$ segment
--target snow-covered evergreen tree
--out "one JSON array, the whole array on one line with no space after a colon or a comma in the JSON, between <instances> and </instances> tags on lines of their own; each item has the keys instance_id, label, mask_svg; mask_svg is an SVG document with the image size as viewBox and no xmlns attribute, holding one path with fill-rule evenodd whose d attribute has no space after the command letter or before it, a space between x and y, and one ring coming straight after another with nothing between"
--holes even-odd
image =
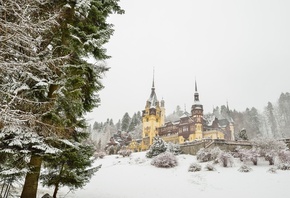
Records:
<instances>
[{"instance_id":1,"label":"snow-covered evergreen tree","mask_svg":"<svg viewBox=\"0 0 290 198\"><path fill-rule=\"evenodd\" d=\"M82 187L88 182L91 176L102 166L92 167L93 160L91 158L94 152L94 148L90 145L85 144L81 144L77 142L72 142L69 144L61 142L58 147L61 148L62 152L56 155L48 155L44 156L44 165L45 169L42 173L40 177L44 186L54 187L53 198L56 198L59 188L63 186L69 186L70 190L74 190Z\"/></svg>"},{"instance_id":2,"label":"snow-covered evergreen tree","mask_svg":"<svg viewBox=\"0 0 290 198\"><path fill-rule=\"evenodd\" d=\"M128 132L130 123L131 122L131 118L127 112L126 112L123 117L122 119L121 128L122 131Z\"/></svg>"},{"instance_id":3,"label":"snow-covered evergreen tree","mask_svg":"<svg viewBox=\"0 0 290 198\"><path fill-rule=\"evenodd\" d=\"M165 152L167 149L167 145L165 141L161 138L159 136L155 136L152 144L146 154L146 157L151 158L156 156L160 154L161 153Z\"/></svg>"},{"instance_id":4,"label":"snow-covered evergreen tree","mask_svg":"<svg viewBox=\"0 0 290 198\"><path fill-rule=\"evenodd\" d=\"M107 68L99 64L100 60L108 58L103 47L113 33L111 24L106 22L108 15L114 12L122 13L117 0L102 2L95 0L87 1L83 0L77 1L70 1L62 0L58 1L44 0L8 0L0 3L0 21L1 27L0 44L0 120L1 140L8 140L7 145L12 148L14 152L26 152L30 158L29 164L32 170L27 173L21 197L35 198L42 159L41 155L48 151L49 143L53 142L51 137L56 139L72 137L81 128L86 128L84 113L91 110L99 104L99 98L95 93L103 87L99 79ZM97 64L88 63L85 58L90 57L95 59ZM29 147L22 148L27 138L30 142ZM9 134L13 134L13 139L9 139ZM13 131L17 127L17 132Z\"/></svg>"}]
</instances>

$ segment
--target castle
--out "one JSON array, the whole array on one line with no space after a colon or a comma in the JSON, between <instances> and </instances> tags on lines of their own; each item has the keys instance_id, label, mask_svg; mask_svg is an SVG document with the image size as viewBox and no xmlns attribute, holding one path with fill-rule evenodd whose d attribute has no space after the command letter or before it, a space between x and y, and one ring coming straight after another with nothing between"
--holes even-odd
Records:
<instances>
[{"instance_id":1,"label":"castle","mask_svg":"<svg viewBox=\"0 0 290 198\"><path fill-rule=\"evenodd\" d=\"M150 97L146 102L145 110L142 111L142 124L143 122L142 135L141 150L147 150L153 142L154 137L158 135L165 141L170 142L177 144L182 144L186 142L190 142L205 139L219 139L234 140L234 126L232 118L228 118L213 116L205 118L203 112L203 106L199 99L199 94L197 88L197 83L195 82L194 102L191 108L191 114L186 112L181 116L179 120L172 122L171 121L165 122L165 103L163 99L159 102L157 96L155 92L154 79L153 80Z\"/></svg>"}]
</instances>

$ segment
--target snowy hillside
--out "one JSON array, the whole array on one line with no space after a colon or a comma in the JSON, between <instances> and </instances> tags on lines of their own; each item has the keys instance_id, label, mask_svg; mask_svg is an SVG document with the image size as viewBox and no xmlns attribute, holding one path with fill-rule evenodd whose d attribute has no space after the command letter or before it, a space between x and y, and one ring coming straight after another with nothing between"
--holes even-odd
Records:
<instances>
[{"instance_id":1,"label":"snowy hillside","mask_svg":"<svg viewBox=\"0 0 290 198\"><path fill-rule=\"evenodd\" d=\"M133 197L140 198L161 198L165 197L172 198L177 197L188 198L197 197L201 198L214 197L228 197L243 198L247 197L280 198L288 198L290 195L290 171L277 170L277 173L271 173L267 172L270 167L266 161L260 159L257 167L249 163L248 165L254 170L248 173L243 173L238 171L241 165L238 159L235 159L235 166L224 168L219 165L215 165L217 170L213 172L204 170L205 163L200 163L203 167L201 171L197 172L188 172L188 168L191 163L196 161L196 157L191 155L181 155L177 156L178 160L178 166L173 168L166 169L153 167L150 163L152 159L145 158L145 152L134 153L129 157L124 158L117 155L105 156L105 159L97 159L95 162L96 165L102 164L102 168L98 171L87 186L73 193L68 191L66 188L62 188L58 197L77 198L81 197L86 198L129 198ZM43 195L45 189L43 189L39 196ZM52 194L52 190L48 192Z\"/></svg>"}]
</instances>

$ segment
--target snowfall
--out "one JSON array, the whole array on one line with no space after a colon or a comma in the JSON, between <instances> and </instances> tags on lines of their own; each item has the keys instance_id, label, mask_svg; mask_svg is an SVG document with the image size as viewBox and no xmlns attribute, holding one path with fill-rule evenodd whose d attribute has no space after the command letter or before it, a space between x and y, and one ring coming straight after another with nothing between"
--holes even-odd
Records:
<instances>
[{"instance_id":1,"label":"snowfall","mask_svg":"<svg viewBox=\"0 0 290 198\"><path fill-rule=\"evenodd\" d=\"M208 171L203 168L207 163L200 163L203 167L201 171L197 172L187 172L190 164L197 161L196 156L183 154L177 156L178 162L178 166L171 168L158 168L150 164L151 160L145 157L145 152L139 153L134 153L129 157L124 157L117 155L106 156L102 159L97 159L93 165L102 164L102 168L93 176L88 184L83 188L73 192L65 187L61 188L58 197L63 198L134 198L172 198L176 197L189 198L196 197L201 198L218 197L229 198L227 197L243 198L247 197L270 198L290 198L290 171L279 170L275 173L268 172L270 167L267 162L260 158L256 167L249 162L247 165L251 167L252 171L247 173L238 171L242 163L236 158L234 166L225 168L219 165L215 165L216 171ZM46 193L52 194L53 190L41 187L38 193L39 198Z\"/></svg>"}]
</instances>

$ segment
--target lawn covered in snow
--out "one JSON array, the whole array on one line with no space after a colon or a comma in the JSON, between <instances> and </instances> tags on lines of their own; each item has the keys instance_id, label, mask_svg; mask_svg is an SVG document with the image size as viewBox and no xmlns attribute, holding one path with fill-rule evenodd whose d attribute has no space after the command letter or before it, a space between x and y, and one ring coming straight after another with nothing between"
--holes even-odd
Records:
<instances>
[{"instance_id":1,"label":"lawn covered in snow","mask_svg":"<svg viewBox=\"0 0 290 198\"><path fill-rule=\"evenodd\" d=\"M106 156L102 159L96 159L95 165L102 164L102 168L93 176L90 182L82 189L68 193L68 188L60 188L59 197L74 198L129 198L133 197L140 198L167 198L176 197L189 198L196 197L200 198L215 197L228 197L243 198L247 197L270 198L286 198L290 197L290 171L277 170L277 173L271 173L267 172L270 167L267 162L259 158L258 166L254 166L249 161L248 165L254 170L248 173L239 172L238 170L241 165L239 159L235 159L235 166L226 168L222 167L219 164L215 165L217 171L207 171L203 168L200 172L188 172L188 168L190 164L197 161L195 156L182 154L178 156L178 166L173 168L159 168L155 167L150 164L151 160L145 157L145 152L134 153L129 157L124 157L117 155ZM199 163L204 167L207 163ZM39 196L43 195L44 188ZM52 195L52 189L48 192Z\"/></svg>"}]
</instances>

